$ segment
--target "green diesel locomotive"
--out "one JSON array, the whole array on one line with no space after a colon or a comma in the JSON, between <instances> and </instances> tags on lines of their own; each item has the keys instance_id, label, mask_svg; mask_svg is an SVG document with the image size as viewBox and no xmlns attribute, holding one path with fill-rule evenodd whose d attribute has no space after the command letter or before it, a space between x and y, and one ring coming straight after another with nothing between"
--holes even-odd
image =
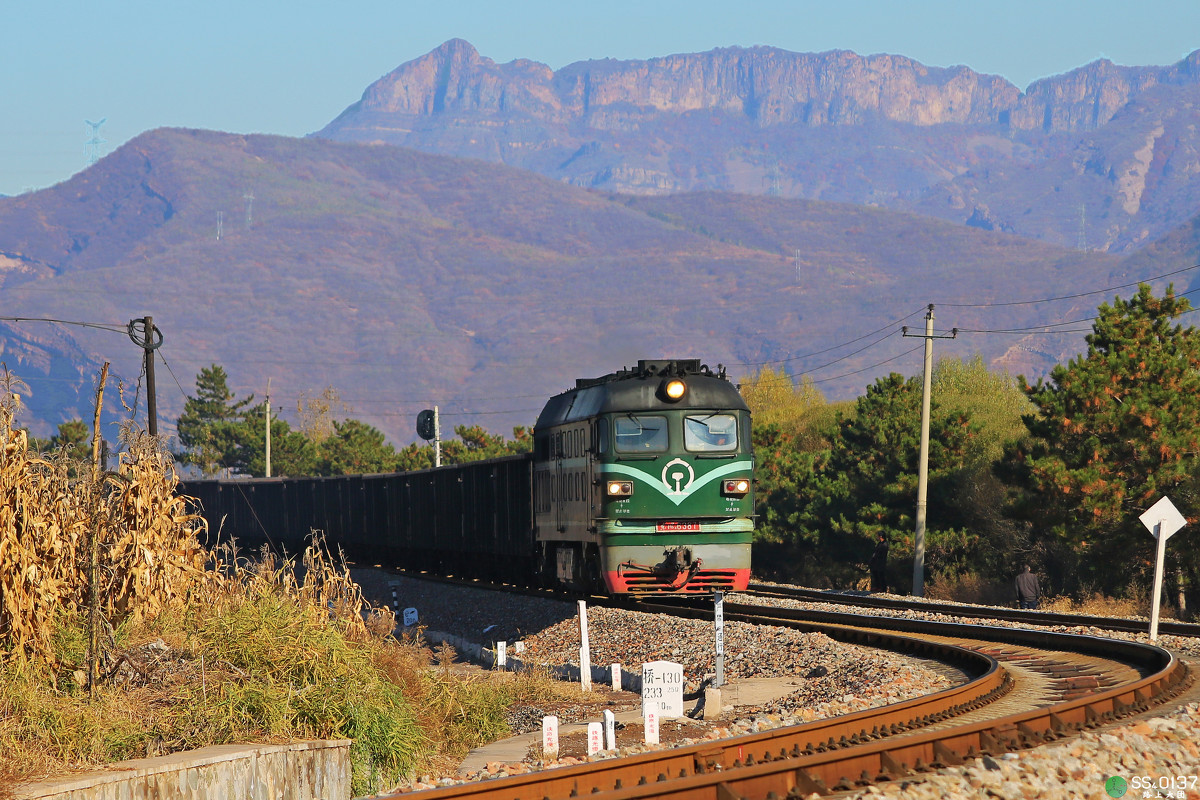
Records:
<instances>
[{"instance_id":1,"label":"green diesel locomotive","mask_svg":"<svg viewBox=\"0 0 1200 800\"><path fill-rule=\"evenodd\" d=\"M473 578L566 587L579 591L615 594L702 594L745 589L749 580L753 521L753 458L748 407L722 370L715 373L696 360L639 361L636 368L576 382L575 388L550 399L535 424L533 453L401 473L320 477L195 480L181 484L180 491L195 498L212 531L237 538L245 550L265 546L293 554L302 551L310 532L317 529L352 561Z\"/></svg>"},{"instance_id":2,"label":"green diesel locomotive","mask_svg":"<svg viewBox=\"0 0 1200 800\"><path fill-rule=\"evenodd\" d=\"M749 580L753 526L753 457L749 408L723 371L715 372L695 360L638 361L637 366L597 378L578 380L575 388L549 399L534 429L534 513L538 568L543 582L611 594L696 594L745 589Z\"/></svg>"}]
</instances>

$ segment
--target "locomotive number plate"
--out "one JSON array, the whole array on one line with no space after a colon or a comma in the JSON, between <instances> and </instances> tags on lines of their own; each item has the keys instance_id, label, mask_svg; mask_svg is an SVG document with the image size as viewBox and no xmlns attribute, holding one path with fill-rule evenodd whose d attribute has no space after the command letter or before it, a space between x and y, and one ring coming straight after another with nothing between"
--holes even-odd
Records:
<instances>
[{"instance_id":1,"label":"locomotive number plate","mask_svg":"<svg viewBox=\"0 0 1200 800\"><path fill-rule=\"evenodd\" d=\"M660 522L655 525L656 532L700 532L700 523L696 522Z\"/></svg>"}]
</instances>

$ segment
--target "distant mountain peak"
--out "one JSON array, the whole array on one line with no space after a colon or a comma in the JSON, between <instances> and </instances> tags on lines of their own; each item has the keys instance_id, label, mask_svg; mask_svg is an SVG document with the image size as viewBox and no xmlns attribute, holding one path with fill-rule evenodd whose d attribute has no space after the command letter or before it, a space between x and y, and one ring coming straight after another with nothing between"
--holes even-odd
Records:
<instances>
[{"instance_id":1,"label":"distant mountain peak","mask_svg":"<svg viewBox=\"0 0 1200 800\"><path fill-rule=\"evenodd\" d=\"M1199 187L1192 186L1200 165L1200 50L1171 66L1120 66L1105 58L1031 84L1024 92L1003 77L975 72L967 66L930 67L901 54L860 55L847 49L802 54L771 46L729 47L636 60L601 59L575 62L557 70L522 58L498 65L462 39L454 39L380 77L353 106L315 135L340 141L394 144L446 155L505 163L582 187L637 195L720 190L911 209L967 225L978 208L989 208L989 225L1061 245L1120 251L1161 234L1190 216Z\"/></svg>"}]
</instances>

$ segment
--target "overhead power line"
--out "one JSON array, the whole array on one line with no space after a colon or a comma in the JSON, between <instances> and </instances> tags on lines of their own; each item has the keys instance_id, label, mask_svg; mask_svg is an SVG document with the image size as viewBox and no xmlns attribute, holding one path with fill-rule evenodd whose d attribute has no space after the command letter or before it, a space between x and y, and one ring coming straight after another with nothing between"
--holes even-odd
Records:
<instances>
[{"instance_id":1,"label":"overhead power line","mask_svg":"<svg viewBox=\"0 0 1200 800\"><path fill-rule=\"evenodd\" d=\"M948 302L936 303L939 307L978 308L1030 305L1074 299L1111 292L1170 277L1200 268L1200 263L1191 266L1154 276L1123 284L1080 293L1029 300L986 303L952 303Z\"/></svg>"},{"instance_id":2,"label":"overhead power line","mask_svg":"<svg viewBox=\"0 0 1200 800\"><path fill-rule=\"evenodd\" d=\"M0 317L0 321L15 322L42 322L73 326L106 330L121 333L126 333L126 325L123 323L98 323L46 318L14 317Z\"/></svg>"}]
</instances>

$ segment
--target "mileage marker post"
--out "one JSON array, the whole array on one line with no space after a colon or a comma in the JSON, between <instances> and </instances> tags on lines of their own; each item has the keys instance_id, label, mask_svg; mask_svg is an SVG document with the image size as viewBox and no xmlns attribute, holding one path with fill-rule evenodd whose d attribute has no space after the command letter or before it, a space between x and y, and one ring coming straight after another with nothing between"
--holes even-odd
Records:
<instances>
[{"instance_id":1,"label":"mileage marker post","mask_svg":"<svg viewBox=\"0 0 1200 800\"><path fill-rule=\"evenodd\" d=\"M1157 641L1159 618L1159 609L1163 578L1166 540L1186 524L1186 520L1167 497L1163 497L1138 518L1157 540L1154 582L1151 600L1151 613L1149 635L1151 642Z\"/></svg>"}]
</instances>

